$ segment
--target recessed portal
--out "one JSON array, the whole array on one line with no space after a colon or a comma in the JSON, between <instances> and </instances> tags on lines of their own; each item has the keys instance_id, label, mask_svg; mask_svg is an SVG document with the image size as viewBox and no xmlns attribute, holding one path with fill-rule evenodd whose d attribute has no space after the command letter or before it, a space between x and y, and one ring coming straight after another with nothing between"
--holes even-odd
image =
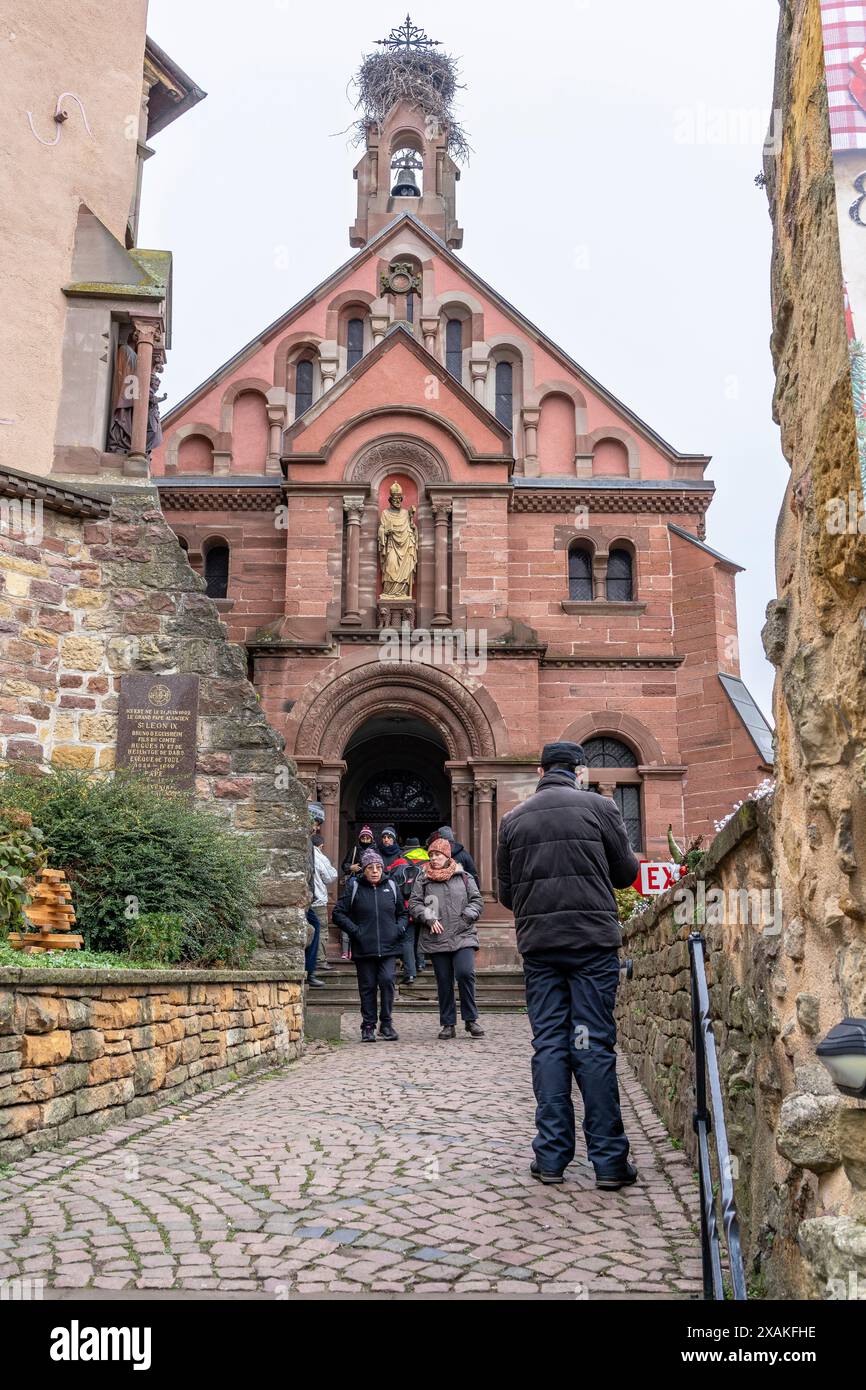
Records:
<instances>
[{"instance_id":1,"label":"recessed portal","mask_svg":"<svg viewBox=\"0 0 866 1390\"><path fill-rule=\"evenodd\" d=\"M342 781L341 810L341 858L351 848L362 825L369 824L377 835L385 825L394 825L401 845L408 837L416 837L423 843L427 836L451 818L451 785L444 765L449 752L439 734L422 720L408 715L386 714L371 718L353 735L343 755L348 767Z\"/></svg>"}]
</instances>

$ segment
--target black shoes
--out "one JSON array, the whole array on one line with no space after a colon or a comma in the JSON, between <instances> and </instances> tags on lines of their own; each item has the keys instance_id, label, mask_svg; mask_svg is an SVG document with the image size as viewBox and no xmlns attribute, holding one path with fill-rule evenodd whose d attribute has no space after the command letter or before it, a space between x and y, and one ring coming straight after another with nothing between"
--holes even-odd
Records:
<instances>
[{"instance_id":1,"label":"black shoes","mask_svg":"<svg viewBox=\"0 0 866 1390\"><path fill-rule=\"evenodd\" d=\"M452 1039L456 1038L456 1026L443 1026L437 1037L442 1040Z\"/></svg>"},{"instance_id":2,"label":"black shoes","mask_svg":"<svg viewBox=\"0 0 866 1390\"><path fill-rule=\"evenodd\" d=\"M410 986L414 984L416 977L414 976L409 976L403 978L400 983L401 987Z\"/></svg>"},{"instance_id":3,"label":"black shoes","mask_svg":"<svg viewBox=\"0 0 866 1390\"><path fill-rule=\"evenodd\" d=\"M399 1037L391 1022L380 1024L379 1031L379 1037L385 1040L392 1041L398 1041Z\"/></svg>"},{"instance_id":4,"label":"black shoes","mask_svg":"<svg viewBox=\"0 0 866 1390\"><path fill-rule=\"evenodd\" d=\"M374 1026L362 1026L361 1033L361 1042L375 1042L376 1038Z\"/></svg>"},{"instance_id":5,"label":"black shoes","mask_svg":"<svg viewBox=\"0 0 866 1390\"><path fill-rule=\"evenodd\" d=\"M545 1185L561 1185L564 1181L564 1176L563 1172L548 1172L543 1170L538 1166L537 1161L533 1160L530 1165L530 1172L531 1176Z\"/></svg>"},{"instance_id":6,"label":"black shoes","mask_svg":"<svg viewBox=\"0 0 866 1390\"><path fill-rule=\"evenodd\" d=\"M637 1181L638 1171L634 1165L627 1163L623 1174L613 1175L596 1174L596 1187L601 1190L610 1191L618 1190L623 1187L632 1185Z\"/></svg>"},{"instance_id":7,"label":"black shoes","mask_svg":"<svg viewBox=\"0 0 866 1390\"><path fill-rule=\"evenodd\" d=\"M465 1023L466 1031L474 1038L482 1037L485 1035L483 1029L476 1020Z\"/></svg>"},{"instance_id":8,"label":"black shoes","mask_svg":"<svg viewBox=\"0 0 866 1390\"><path fill-rule=\"evenodd\" d=\"M326 983L318 979L315 975L312 974L307 977L307 984L308 988L327 988Z\"/></svg>"}]
</instances>

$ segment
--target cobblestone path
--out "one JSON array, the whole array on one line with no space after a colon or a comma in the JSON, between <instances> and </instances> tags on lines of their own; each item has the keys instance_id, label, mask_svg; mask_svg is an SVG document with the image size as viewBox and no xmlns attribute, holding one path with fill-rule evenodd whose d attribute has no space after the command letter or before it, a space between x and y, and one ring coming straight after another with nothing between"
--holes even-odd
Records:
<instances>
[{"instance_id":1,"label":"cobblestone path","mask_svg":"<svg viewBox=\"0 0 866 1390\"><path fill-rule=\"evenodd\" d=\"M0 1279L28 1277L56 1289L231 1291L283 1298L296 1294L409 1293L541 1296L690 1298L700 1295L697 1186L689 1162L674 1149L644 1092L621 1060L624 1118L640 1173L639 1185L616 1194L597 1193L585 1158L574 1162L562 1187L543 1188L528 1176L534 1104L529 1075L530 1041L523 1015L486 1016L486 1038L438 1042L435 1014L399 1018L401 1042L361 1045L353 1028L339 1045L315 1044L298 1064L232 1084L0 1170Z\"/></svg>"}]
</instances>

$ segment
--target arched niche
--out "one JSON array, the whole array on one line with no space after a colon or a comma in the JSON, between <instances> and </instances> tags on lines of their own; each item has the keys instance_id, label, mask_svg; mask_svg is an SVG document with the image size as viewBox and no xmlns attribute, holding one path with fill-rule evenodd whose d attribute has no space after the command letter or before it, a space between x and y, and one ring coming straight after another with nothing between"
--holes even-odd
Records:
<instances>
[{"instance_id":1,"label":"arched niche","mask_svg":"<svg viewBox=\"0 0 866 1390\"><path fill-rule=\"evenodd\" d=\"M576 445L576 419L575 404L572 398L560 392L550 392L542 399L538 429L538 450L539 472L542 476L568 476L573 474Z\"/></svg>"},{"instance_id":2,"label":"arched niche","mask_svg":"<svg viewBox=\"0 0 866 1390\"><path fill-rule=\"evenodd\" d=\"M268 452L269 430L266 397L257 389L249 389L239 392L233 403L232 446L233 472L249 474L265 474Z\"/></svg>"}]
</instances>

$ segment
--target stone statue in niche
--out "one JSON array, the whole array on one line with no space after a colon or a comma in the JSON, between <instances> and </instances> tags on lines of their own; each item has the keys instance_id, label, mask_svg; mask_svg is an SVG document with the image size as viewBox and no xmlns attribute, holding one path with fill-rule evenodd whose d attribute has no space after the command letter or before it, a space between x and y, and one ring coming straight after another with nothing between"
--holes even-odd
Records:
<instances>
[{"instance_id":1,"label":"stone statue in niche","mask_svg":"<svg viewBox=\"0 0 866 1390\"><path fill-rule=\"evenodd\" d=\"M118 346L112 390L112 417L108 435L107 452L128 454L131 449L132 422L134 403L138 391L136 341L134 333Z\"/></svg>"},{"instance_id":2,"label":"stone statue in niche","mask_svg":"<svg viewBox=\"0 0 866 1390\"><path fill-rule=\"evenodd\" d=\"M378 534L378 543L382 580L381 598L411 599L414 578L417 567L418 551L418 534L415 522L415 507L403 509L403 492L400 484L395 482L389 489L389 505L380 515Z\"/></svg>"}]
</instances>

